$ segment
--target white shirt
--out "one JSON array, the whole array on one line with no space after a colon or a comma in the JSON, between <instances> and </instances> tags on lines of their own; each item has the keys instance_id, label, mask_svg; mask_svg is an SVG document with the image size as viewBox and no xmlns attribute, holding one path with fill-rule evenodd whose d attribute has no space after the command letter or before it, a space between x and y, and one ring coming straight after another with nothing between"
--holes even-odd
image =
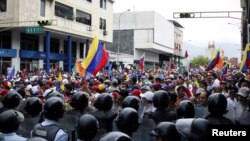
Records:
<instances>
[{"instance_id":1,"label":"white shirt","mask_svg":"<svg viewBox=\"0 0 250 141\"><path fill-rule=\"evenodd\" d=\"M227 111L228 111L224 116L231 120L234 124L235 123L236 117L236 106L237 100L236 99L232 100L231 98L227 98Z\"/></svg>"},{"instance_id":2,"label":"white shirt","mask_svg":"<svg viewBox=\"0 0 250 141\"><path fill-rule=\"evenodd\" d=\"M4 140L7 141L26 141L27 139L27 138L22 137L18 135L14 132L11 132L13 133L3 134L4 136Z\"/></svg>"},{"instance_id":3,"label":"white shirt","mask_svg":"<svg viewBox=\"0 0 250 141\"><path fill-rule=\"evenodd\" d=\"M45 90L43 94L43 97L47 97L46 96L53 91L53 89L52 88L48 88L50 89Z\"/></svg>"},{"instance_id":4,"label":"white shirt","mask_svg":"<svg viewBox=\"0 0 250 141\"><path fill-rule=\"evenodd\" d=\"M217 79L216 78L213 82L212 87L213 85L213 88L219 87L220 85L220 81Z\"/></svg>"}]
</instances>

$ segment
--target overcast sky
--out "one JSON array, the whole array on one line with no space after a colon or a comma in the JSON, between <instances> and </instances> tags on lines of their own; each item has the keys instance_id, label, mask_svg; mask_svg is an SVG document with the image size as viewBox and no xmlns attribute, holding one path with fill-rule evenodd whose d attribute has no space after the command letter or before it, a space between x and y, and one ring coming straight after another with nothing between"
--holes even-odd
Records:
<instances>
[{"instance_id":1,"label":"overcast sky","mask_svg":"<svg viewBox=\"0 0 250 141\"><path fill-rule=\"evenodd\" d=\"M115 12L123 12L131 8L130 12L137 11L154 11L158 13L167 19L171 20L175 20L181 24L184 28L183 31L185 44L184 49L187 49L190 56L196 56L204 53L203 48L207 47L209 42L215 42L216 46L224 49L225 53L228 57L240 57L241 38L240 35L240 24L241 20L237 19L229 18L202 18L180 19L173 19L173 12L185 12L220 11L241 11L240 0L116 0L113 6ZM194 46L201 49L197 52L192 52ZM231 16L240 18L240 14L232 14Z\"/></svg>"}]
</instances>

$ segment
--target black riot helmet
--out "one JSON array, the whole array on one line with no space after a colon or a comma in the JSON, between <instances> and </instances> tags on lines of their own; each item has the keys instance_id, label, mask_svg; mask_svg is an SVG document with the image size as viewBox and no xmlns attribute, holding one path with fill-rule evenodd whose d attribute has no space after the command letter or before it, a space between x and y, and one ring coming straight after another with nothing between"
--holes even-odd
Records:
<instances>
[{"instance_id":1,"label":"black riot helmet","mask_svg":"<svg viewBox=\"0 0 250 141\"><path fill-rule=\"evenodd\" d=\"M63 98L62 94L55 90L51 89L47 94L45 98L46 100L52 97L58 97L62 99L63 99Z\"/></svg>"},{"instance_id":2,"label":"black riot helmet","mask_svg":"<svg viewBox=\"0 0 250 141\"><path fill-rule=\"evenodd\" d=\"M101 141L131 141L131 138L127 135L121 132L113 131L114 132L110 132L103 136L100 140Z\"/></svg>"},{"instance_id":3,"label":"black riot helmet","mask_svg":"<svg viewBox=\"0 0 250 141\"><path fill-rule=\"evenodd\" d=\"M97 99L94 105L94 107L100 110L107 111L111 109L113 105L113 103L112 96L108 94L104 93L102 94L100 94Z\"/></svg>"},{"instance_id":4,"label":"black riot helmet","mask_svg":"<svg viewBox=\"0 0 250 141\"><path fill-rule=\"evenodd\" d=\"M122 108L130 107L136 109L134 110L138 111L140 104L140 99L138 97L134 96L128 96L123 100L122 104Z\"/></svg>"},{"instance_id":5,"label":"black riot helmet","mask_svg":"<svg viewBox=\"0 0 250 141\"><path fill-rule=\"evenodd\" d=\"M227 109L226 111L227 105L227 100L224 95L216 93L211 95L210 95L208 99L208 111L213 115L222 115L226 113L227 113Z\"/></svg>"},{"instance_id":6,"label":"black riot helmet","mask_svg":"<svg viewBox=\"0 0 250 141\"><path fill-rule=\"evenodd\" d=\"M179 141L181 137L181 136L178 132L176 128L175 123L169 122L160 122L154 129L151 133L151 135L161 138L163 139L161 140L175 141Z\"/></svg>"},{"instance_id":7,"label":"black riot helmet","mask_svg":"<svg viewBox=\"0 0 250 141\"><path fill-rule=\"evenodd\" d=\"M209 132L208 132L210 128L208 120L201 118L189 118L185 119L178 119L176 122L176 127L177 131L181 134L184 139L191 141L205 141L209 138L208 137Z\"/></svg>"},{"instance_id":8,"label":"black riot helmet","mask_svg":"<svg viewBox=\"0 0 250 141\"><path fill-rule=\"evenodd\" d=\"M99 127L98 121L93 115L87 114L85 114L81 116L78 121L77 128L77 133L78 139L86 141L92 140L94 138L98 131Z\"/></svg>"},{"instance_id":9,"label":"black riot helmet","mask_svg":"<svg viewBox=\"0 0 250 141\"><path fill-rule=\"evenodd\" d=\"M178 118L194 118L195 113L194 104L189 100L184 100L182 101L181 101L177 109L177 114Z\"/></svg>"},{"instance_id":10,"label":"black riot helmet","mask_svg":"<svg viewBox=\"0 0 250 141\"><path fill-rule=\"evenodd\" d=\"M158 91L156 91L153 97L153 99L154 107L159 108L167 108L169 104L170 100L170 98L166 91L160 90Z\"/></svg>"},{"instance_id":11,"label":"black riot helmet","mask_svg":"<svg viewBox=\"0 0 250 141\"><path fill-rule=\"evenodd\" d=\"M21 98L20 94L19 94L14 90L9 91L4 97L3 100L3 104L6 108L13 109L17 107L19 105Z\"/></svg>"},{"instance_id":12,"label":"black riot helmet","mask_svg":"<svg viewBox=\"0 0 250 141\"><path fill-rule=\"evenodd\" d=\"M72 96L72 100L70 101L70 105L74 108L79 110L82 111L88 106L89 98L87 93L85 92L77 92Z\"/></svg>"},{"instance_id":13,"label":"black riot helmet","mask_svg":"<svg viewBox=\"0 0 250 141\"><path fill-rule=\"evenodd\" d=\"M132 136L132 133L137 131L137 130L139 126L139 117L137 111L135 109L128 107L123 109L122 109L121 113L118 116L116 123L118 130L127 134L130 136Z\"/></svg>"},{"instance_id":14,"label":"black riot helmet","mask_svg":"<svg viewBox=\"0 0 250 141\"><path fill-rule=\"evenodd\" d=\"M26 112L30 115L34 117L35 116L39 115L42 110L42 103L40 99L36 97L29 97L27 100L25 107Z\"/></svg>"},{"instance_id":15,"label":"black riot helmet","mask_svg":"<svg viewBox=\"0 0 250 141\"><path fill-rule=\"evenodd\" d=\"M8 134L7 133L17 132L15 131L17 131L19 126L22 121L23 116L20 112L10 109L5 111L0 114L0 132Z\"/></svg>"},{"instance_id":16,"label":"black riot helmet","mask_svg":"<svg viewBox=\"0 0 250 141\"><path fill-rule=\"evenodd\" d=\"M48 141L46 139L39 137L33 137L31 138L30 138L26 141Z\"/></svg>"},{"instance_id":17,"label":"black riot helmet","mask_svg":"<svg viewBox=\"0 0 250 141\"><path fill-rule=\"evenodd\" d=\"M52 120L56 120L57 121L60 117L61 119L65 111L64 103L62 99L58 97L52 97L48 99L45 104L44 108L44 112L45 118Z\"/></svg>"}]
</instances>

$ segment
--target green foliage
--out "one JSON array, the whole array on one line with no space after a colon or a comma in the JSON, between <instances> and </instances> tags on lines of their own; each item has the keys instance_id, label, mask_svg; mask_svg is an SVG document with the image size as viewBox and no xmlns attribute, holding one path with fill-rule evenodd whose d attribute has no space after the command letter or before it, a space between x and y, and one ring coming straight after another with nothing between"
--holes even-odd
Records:
<instances>
[{"instance_id":1,"label":"green foliage","mask_svg":"<svg viewBox=\"0 0 250 141\"><path fill-rule=\"evenodd\" d=\"M191 65L199 66L203 66L208 64L209 63L209 59L207 57L201 56L196 56L198 57L194 57L191 62L193 64Z\"/></svg>"}]
</instances>

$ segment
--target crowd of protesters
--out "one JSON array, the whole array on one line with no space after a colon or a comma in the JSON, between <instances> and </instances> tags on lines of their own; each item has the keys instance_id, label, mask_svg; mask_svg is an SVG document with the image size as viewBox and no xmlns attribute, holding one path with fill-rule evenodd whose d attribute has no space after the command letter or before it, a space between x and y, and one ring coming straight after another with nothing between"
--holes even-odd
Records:
<instances>
[{"instance_id":1,"label":"crowd of protesters","mask_svg":"<svg viewBox=\"0 0 250 141\"><path fill-rule=\"evenodd\" d=\"M96 76L85 77L60 71L59 69L51 71L50 76L40 69L34 72L19 71L13 78L8 80L6 76L2 76L0 82L0 140L11 141L42 141L46 140L51 141L65 141L69 140L96 141L103 141L124 139L125 140L144 141L161 140L178 141L183 139L197 141L206 139L208 133L206 129L211 125L250 125L250 69L245 73L240 72L235 69L229 69L225 75L221 75L221 71L208 71L200 70L181 73L179 69L167 70L162 69L154 70L146 70L143 74L132 68L121 71L113 69L110 73L104 70ZM192 134L186 132L185 128L189 128Z\"/></svg>"}]
</instances>

